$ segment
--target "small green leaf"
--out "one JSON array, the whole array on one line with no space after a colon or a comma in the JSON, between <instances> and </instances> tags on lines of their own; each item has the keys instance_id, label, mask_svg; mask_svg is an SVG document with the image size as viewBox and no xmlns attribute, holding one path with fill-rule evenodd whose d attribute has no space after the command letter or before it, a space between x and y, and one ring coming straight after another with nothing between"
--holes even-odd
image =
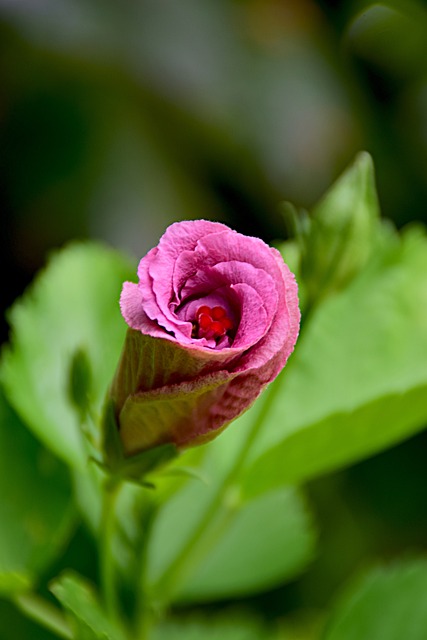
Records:
<instances>
[{"instance_id":1,"label":"small green leaf","mask_svg":"<svg viewBox=\"0 0 427 640\"><path fill-rule=\"evenodd\" d=\"M299 483L308 478L348 464L391 445L423 428L427 419L427 260L427 238L418 228L405 232L399 243L394 237L346 290L324 301L313 314L305 326L294 354L285 371L266 393L272 395L264 417L265 423L249 456L244 474L247 494L252 495L288 483Z\"/></svg>"},{"instance_id":2,"label":"small green leaf","mask_svg":"<svg viewBox=\"0 0 427 640\"><path fill-rule=\"evenodd\" d=\"M358 580L349 588L334 611L322 640L358 640L362 639L377 640L425 640L427 627L427 562L424 557L400 562L387 567L376 568Z\"/></svg>"},{"instance_id":3,"label":"small green leaf","mask_svg":"<svg viewBox=\"0 0 427 640\"><path fill-rule=\"evenodd\" d=\"M71 465L83 467L86 461L83 439L75 406L83 404L86 410L90 409L95 416L100 413L108 387L112 380L127 327L121 317L118 303L122 282L131 275L126 262L118 253L93 244L75 244L55 255L30 288L9 312L12 333L11 346L5 350L2 366L0 371L9 400L24 420L39 438L60 457Z\"/></svg>"},{"instance_id":4,"label":"small green leaf","mask_svg":"<svg viewBox=\"0 0 427 640\"><path fill-rule=\"evenodd\" d=\"M114 472L122 463L124 459L123 448L119 433L119 429L116 418L114 404L111 399L107 399L105 403L101 421L102 435L102 464L105 464L106 469L109 469Z\"/></svg>"},{"instance_id":5,"label":"small green leaf","mask_svg":"<svg viewBox=\"0 0 427 640\"><path fill-rule=\"evenodd\" d=\"M40 446L35 439L25 428L7 404L1 391L0 392L0 542L0 593L13 593L27 590L37 577L56 556L69 537L73 519L70 484L66 470L51 454Z\"/></svg>"},{"instance_id":6,"label":"small green leaf","mask_svg":"<svg viewBox=\"0 0 427 640\"><path fill-rule=\"evenodd\" d=\"M65 573L50 584L51 591L70 615L71 621L75 631L75 640L125 640L125 635L122 629L109 620L99 601L92 585L79 575L70 571Z\"/></svg>"}]
</instances>

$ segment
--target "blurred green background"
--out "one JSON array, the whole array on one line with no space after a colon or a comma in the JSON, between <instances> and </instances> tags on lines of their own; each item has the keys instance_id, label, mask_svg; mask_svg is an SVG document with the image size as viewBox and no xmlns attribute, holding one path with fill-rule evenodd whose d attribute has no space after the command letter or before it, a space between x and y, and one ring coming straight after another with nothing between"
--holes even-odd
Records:
<instances>
[{"instance_id":1,"label":"blurred green background","mask_svg":"<svg viewBox=\"0 0 427 640\"><path fill-rule=\"evenodd\" d=\"M43 263L47 251L77 237L94 237L142 256L172 220L202 217L227 221L238 230L271 240L285 235L277 204L283 199L309 208L362 148L373 155L383 213L399 224L426 217L427 178L427 5L410 0L377 4L361 1L259 0L0 0L0 137L2 252L10 266L2 285L6 307Z\"/></svg>"},{"instance_id":2,"label":"blurred green background","mask_svg":"<svg viewBox=\"0 0 427 640\"><path fill-rule=\"evenodd\" d=\"M427 3L411 0L386 2L287 0L0 0L0 170L1 249L6 265L2 280L2 309L8 307L44 263L47 252L75 238L98 238L139 258L156 242L166 226L177 219L202 218L224 221L241 232L259 236L268 241L287 236L278 204L285 199L309 209L361 148L373 155L382 212L399 227L413 220L427 220ZM309 571L294 584L254 599L252 606L275 618L302 608L322 609L353 572L373 559L426 549L427 529L427 437L422 435L344 471L311 483L307 488L320 528L319 552ZM7 324L2 322L2 340L7 339Z\"/></svg>"}]
</instances>

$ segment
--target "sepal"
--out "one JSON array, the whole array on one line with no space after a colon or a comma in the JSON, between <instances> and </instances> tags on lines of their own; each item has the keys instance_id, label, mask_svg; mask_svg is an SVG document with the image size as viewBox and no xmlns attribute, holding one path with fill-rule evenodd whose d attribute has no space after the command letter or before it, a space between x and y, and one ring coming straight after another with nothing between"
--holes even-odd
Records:
<instances>
[{"instance_id":1,"label":"sepal","mask_svg":"<svg viewBox=\"0 0 427 640\"><path fill-rule=\"evenodd\" d=\"M124 451L122 441L119 434L118 425L116 421L113 401L108 399L105 406L103 418L103 460L92 460L106 472L117 477L146 486L152 486L145 480L145 476L177 457L178 451L175 445L171 444L166 444L155 447L139 453L130 457L126 457Z\"/></svg>"}]
</instances>

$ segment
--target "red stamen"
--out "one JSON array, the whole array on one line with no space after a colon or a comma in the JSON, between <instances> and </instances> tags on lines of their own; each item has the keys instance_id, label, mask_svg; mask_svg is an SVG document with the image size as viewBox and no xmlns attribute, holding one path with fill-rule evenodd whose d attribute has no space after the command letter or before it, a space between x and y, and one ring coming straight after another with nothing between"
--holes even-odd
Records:
<instances>
[{"instance_id":1,"label":"red stamen","mask_svg":"<svg viewBox=\"0 0 427 640\"><path fill-rule=\"evenodd\" d=\"M213 321L210 326L209 328L213 333L215 338L216 337L221 337L225 335L226 331L226 330L223 325L220 321Z\"/></svg>"},{"instance_id":2,"label":"red stamen","mask_svg":"<svg viewBox=\"0 0 427 640\"><path fill-rule=\"evenodd\" d=\"M231 320L226 316L220 320L221 323L225 330L226 331L227 331L233 328L233 324Z\"/></svg>"},{"instance_id":3,"label":"red stamen","mask_svg":"<svg viewBox=\"0 0 427 640\"><path fill-rule=\"evenodd\" d=\"M203 337L216 339L224 336L227 332L233 328L233 322L227 315L226 310L220 306L216 306L212 308L206 305L202 305L197 311L195 315L194 329L196 338L201 338Z\"/></svg>"},{"instance_id":4,"label":"red stamen","mask_svg":"<svg viewBox=\"0 0 427 640\"><path fill-rule=\"evenodd\" d=\"M202 329L207 329L211 326L212 322L212 320L211 316L205 313L200 313L202 314L198 314L198 319L199 327Z\"/></svg>"},{"instance_id":5,"label":"red stamen","mask_svg":"<svg viewBox=\"0 0 427 640\"><path fill-rule=\"evenodd\" d=\"M209 316L210 318L211 316L211 308L206 305L203 305L197 310L196 317L198 319L201 313Z\"/></svg>"},{"instance_id":6,"label":"red stamen","mask_svg":"<svg viewBox=\"0 0 427 640\"><path fill-rule=\"evenodd\" d=\"M226 313L225 309L219 306L216 306L212 308L211 314L213 319L215 320L219 320L226 317Z\"/></svg>"}]
</instances>

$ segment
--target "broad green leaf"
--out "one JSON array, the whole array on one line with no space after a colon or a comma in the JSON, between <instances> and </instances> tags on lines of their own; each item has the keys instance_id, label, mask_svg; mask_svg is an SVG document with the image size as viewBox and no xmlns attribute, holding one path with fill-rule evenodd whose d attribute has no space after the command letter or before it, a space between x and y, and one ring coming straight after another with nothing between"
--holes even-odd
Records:
<instances>
[{"instance_id":1,"label":"broad green leaf","mask_svg":"<svg viewBox=\"0 0 427 640\"><path fill-rule=\"evenodd\" d=\"M44 449L27 430L7 404L1 391L0 392L0 554L0 594L14 593L26 590L35 581L37 577L56 556L69 537L73 513L70 500L70 485L66 468L53 457L51 453Z\"/></svg>"},{"instance_id":2,"label":"broad green leaf","mask_svg":"<svg viewBox=\"0 0 427 640\"><path fill-rule=\"evenodd\" d=\"M405 233L400 242L391 241L345 291L327 300L312 314L303 330L294 355L284 372L268 391L263 429L249 456L245 472L246 491L251 495L288 483L295 483L350 463L397 442L424 427L427 419L427 241L424 233L414 229Z\"/></svg>"},{"instance_id":3,"label":"broad green leaf","mask_svg":"<svg viewBox=\"0 0 427 640\"><path fill-rule=\"evenodd\" d=\"M314 537L311 520L299 495L293 488L281 488L248 501L242 498L240 487L240 466L247 453L251 430L256 426L256 411L248 411L206 448L200 471L206 482L195 479L187 480L180 489L162 505L153 523L148 547L145 582L149 597L155 601L204 601L253 593L276 585L292 577L305 566L313 555Z\"/></svg>"},{"instance_id":4,"label":"broad green leaf","mask_svg":"<svg viewBox=\"0 0 427 640\"><path fill-rule=\"evenodd\" d=\"M297 575L310 559L313 551L313 538L309 521L300 496L292 489L280 489L261 496L252 501L239 503L237 495L235 505L231 493L228 511L216 523L214 520L204 536L211 536L211 551L197 567L188 582L181 590L179 595L180 599L194 601L207 601L220 598L240 596L265 590Z\"/></svg>"},{"instance_id":5,"label":"broad green leaf","mask_svg":"<svg viewBox=\"0 0 427 640\"><path fill-rule=\"evenodd\" d=\"M425 640L427 632L427 562L425 558L402 561L387 567L380 567L373 570L353 584L338 604L322 638L326 640L358 640L362 639L377 640Z\"/></svg>"},{"instance_id":6,"label":"broad green leaf","mask_svg":"<svg viewBox=\"0 0 427 640\"><path fill-rule=\"evenodd\" d=\"M126 328L120 314L118 302L122 282L131 275L125 260L117 253L94 244L74 244L55 255L27 292L10 310L9 317L12 327L11 347L5 350L1 373L9 400L24 420L44 443L69 464L81 467L85 459L82 435L79 429L80 412L76 402L85 404L79 408L85 412L89 405L95 414L100 411L108 387L114 374Z\"/></svg>"},{"instance_id":7,"label":"broad green leaf","mask_svg":"<svg viewBox=\"0 0 427 640\"><path fill-rule=\"evenodd\" d=\"M266 640L273 637L273 632L266 628L263 628L259 622L248 613L232 614L218 614L208 617L195 616L172 620L167 620L152 630L149 635L149 640L199 640L203 638L205 640Z\"/></svg>"},{"instance_id":8,"label":"broad green leaf","mask_svg":"<svg viewBox=\"0 0 427 640\"><path fill-rule=\"evenodd\" d=\"M63 574L51 584L51 591L69 614L74 628L76 640L125 640L125 635L122 629L110 621L102 607L92 585L79 575L70 571Z\"/></svg>"}]
</instances>

